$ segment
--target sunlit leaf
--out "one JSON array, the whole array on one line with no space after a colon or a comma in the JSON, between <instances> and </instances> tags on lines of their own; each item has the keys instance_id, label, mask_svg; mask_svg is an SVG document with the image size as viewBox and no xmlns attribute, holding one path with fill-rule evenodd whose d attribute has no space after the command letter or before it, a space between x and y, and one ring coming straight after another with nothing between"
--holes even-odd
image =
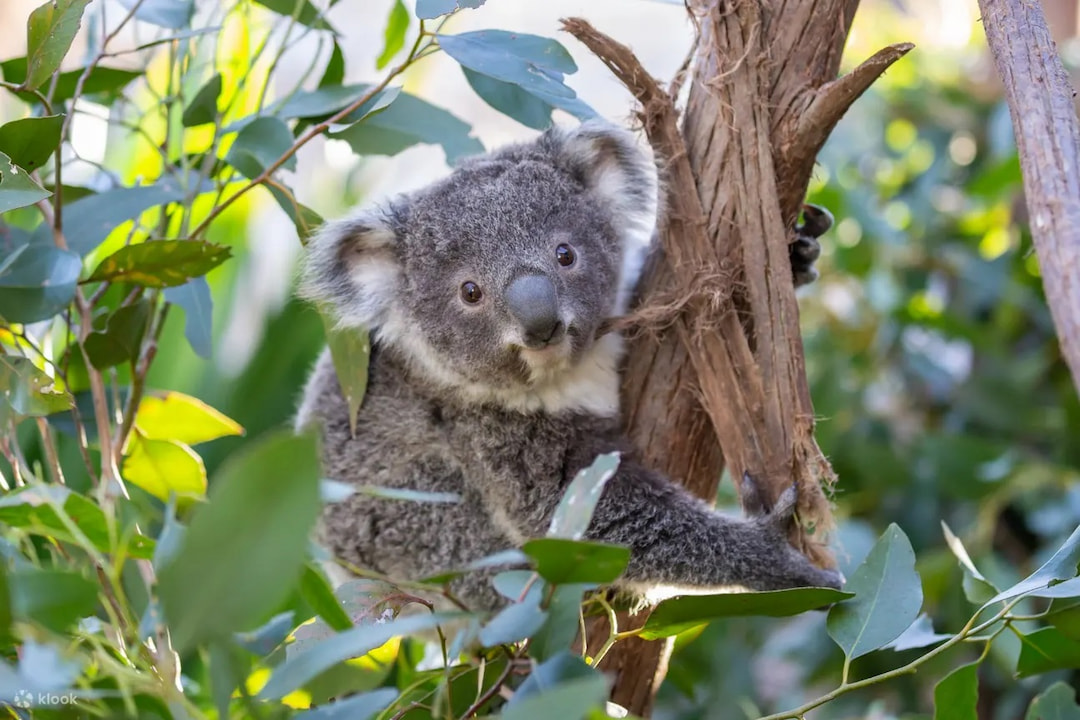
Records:
<instances>
[{"instance_id":1,"label":"sunlit leaf","mask_svg":"<svg viewBox=\"0 0 1080 720\"><path fill-rule=\"evenodd\" d=\"M342 631L351 628L353 624L330 585L322 574L311 563L307 563L302 574L299 588L301 596L307 603L329 627L336 631Z\"/></svg>"},{"instance_id":2,"label":"sunlit leaf","mask_svg":"<svg viewBox=\"0 0 1080 720\"><path fill-rule=\"evenodd\" d=\"M182 285L194 277L202 276L232 256L229 246L218 245L202 241L172 240L161 240L125 246L102 260L86 282L104 281L123 282L150 287L172 287Z\"/></svg>"},{"instance_id":3,"label":"sunlit leaf","mask_svg":"<svg viewBox=\"0 0 1080 720\"><path fill-rule=\"evenodd\" d=\"M189 26L195 9L194 0L143 0L136 10L135 17L139 20L162 27L172 29L181 29ZM118 0L121 5L129 10L136 5L137 0Z\"/></svg>"},{"instance_id":4,"label":"sunlit leaf","mask_svg":"<svg viewBox=\"0 0 1080 720\"><path fill-rule=\"evenodd\" d=\"M353 486L355 492L383 499L425 503L444 503L455 504L461 502L461 497L458 493L444 492L419 491L406 488L399 488L365 485Z\"/></svg>"},{"instance_id":5,"label":"sunlit leaf","mask_svg":"<svg viewBox=\"0 0 1080 720\"><path fill-rule=\"evenodd\" d=\"M36 89L45 83L60 66L72 43L80 27L83 13L90 0L48 0L30 14L27 24L27 76L23 84L29 89Z\"/></svg>"},{"instance_id":6,"label":"sunlit leaf","mask_svg":"<svg viewBox=\"0 0 1080 720\"><path fill-rule=\"evenodd\" d=\"M326 334L328 348L342 392L348 405L349 413L350 432L355 435L356 421L367 387L370 356L370 340L367 331L359 328L336 328L328 313L320 311Z\"/></svg>"},{"instance_id":7,"label":"sunlit leaf","mask_svg":"<svg viewBox=\"0 0 1080 720\"><path fill-rule=\"evenodd\" d=\"M552 106L514 84L495 79L463 66L464 74L469 84L482 99L494 108L528 127L541 130L547 128L551 123Z\"/></svg>"},{"instance_id":8,"label":"sunlit leaf","mask_svg":"<svg viewBox=\"0 0 1080 720\"><path fill-rule=\"evenodd\" d=\"M976 662L955 669L937 683L934 689L934 720L978 720L977 704L978 700L978 670L980 663Z\"/></svg>"},{"instance_id":9,"label":"sunlit leaf","mask_svg":"<svg viewBox=\"0 0 1080 720\"><path fill-rule=\"evenodd\" d=\"M1034 699L1029 707L1024 720L1080 720L1080 707L1076 702L1076 690L1063 681L1058 681Z\"/></svg>"},{"instance_id":10,"label":"sunlit leaf","mask_svg":"<svg viewBox=\"0 0 1080 720\"><path fill-rule=\"evenodd\" d=\"M95 368L104 369L137 359L152 307L149 301L142 299L130 305L119 307L108 319L105 330L90 332L85 341L85 348L91 362Z\"/></svg>"},{"instance_id":11,"label":"sunlit leaf","mask_svg":"<svg viewBox=\"0 0 1080 720\"><path fill-rule=\"evenodd\" d=\"M0 126L0 153L4 153L17 166L29 172L38 169L47 162L61 142L61 130L64 119L63 114L50 116L24 118L12 121Z\"/></svg>"},{"instance_id":12,"label":"sunlit leaf","mask_svg":"<svg viewBox=\"0 0 1080 720\"><path fill-rule=\"evenodd\" d=\"M961 540L954 534L946 523L942 520L941 524L947 545L960 562L964 572L963 587L965 596L970 602L980 605L986 602L998 592L997 588L985 578L975 566Z\"/></svg>"},{"instance_id":13,"label":"sunlit leaf","mask_svg":"<svg viewBox=\"0 0 1080 720\"><path fill-rule=\"evenodd\" d=\"M516 85L529 92L541 92L549 96L573 98L576 93L562 82L562 74L576 72L577 67L569 53L556 40L533 35L497 30L483 30L453 35L437 35L439 47L463 66L481 74Z\"/></svg>"},{"instance_id":14,"label":"sunlit leaf","mask_svg":"<svg viewBox=\"0 0 1080 720\"><path fill-rule=\"evenodd\" d=\"M307 549L307 542L319 510L319 472L315 438L306 435L296 436L284 431L272 434L231 455L215 476L209 504L197 509L177 557L159 572L160 597L176 648L182 653L200 641L247 629L274 609L289 595L300 575Z\"/></svg>"},{"instance_id":15,"label":"sunlit leaf","mask_svg":"<svg viewBox=\"0 0 1080 720\"><path fill-rule=\"evenodd\" d=\"M202 358L209 359L212 352L212 299L208 283L205 276L190 279L186 284L165 289L163 294L166 301L182 307L185 315L185 336L193 351Z\"/></svg>"},{"instance_id":16,"label":"sunlit leaf","mask_svg":"<svg viewBox=\"0 0 1080 720\"><path fill-rule=\"evenodd\" d=\"M70 250L84 255L95 249L118 227L128 220L138 219L149 208L185 200L185 191L171 180L164 180L154 185L119 188L78 199L64 207L64 217L73 219L71 223L65 223L65 234Z\"/></svg>"},{"instance_id":17,"label":"sunlit leaf","mask_svg":"<svg viewBox=\"0 0 1080 720\"><path fill-rule=\"evenodd\" d=\"M1064 634L1056 627L1046 627L1026 635L1020 635L1021 648L1017 666L1017 676L1026 677L1060 669L1080 668L1080 644Z\"/></svg>"},{"instance_id":18,"label":"sunlit leaf","mask_svg":"<svg viewBox=\"0 0 1080 720\"><path fill-rule=\"evenodd\" d=\"M135 426L145 438L157 440L172 440L190 445L195 445L222 437L242 435L244 430L238 423L198 399L179 392L171 391L157 396L149 395L141 399L135 420Z\"/></svg>"},{"instance_id":19,"label":"sunlit leaf","mask_svg":"<svg viewBox=\"0 0 1080 720\"><path fill-rule=\"evenodd\" d=\"M531 540L524 544L523 551L535 561L537 572L549 582L554 584L577 583L594 583L605 584L615 581L623 572L630 559L630 551L627 547L596 542L580 541L550 537Z\"/></svg>"},{"instance_id":20,"label":"sunlit leaf","mask_svg":"<svg viewBox=\"0 0 1080 720\"><path fill-rule=\"evenodd\" d=\"M824 588L796 588L774 591L728 593L709 595L690 595L671 598L660 603L650 615L642 634L647 640L672 636L698 625L723 617L766 616L771 617L787 617L822 608L852 598L853 593Z\"/></svg>"},{"instance_id":21,"label":"sunlit leaf","mask_svg":"<svg viewBox=\"0 0 1080 720\"><path fill-rule=\"evenodd\" d=\"M0 151L0 213L31 205L47 198L52 194L39 186L24 170L13 164L10 158Z\"/></svg>"},{"instance_id":22,"label":"sunlit leaf","mask_svg":"<svg viewBox=\"0 0 1080 720\"><path fill-rule=\"evenodd\" d=\"M266 116L257 118L248 124L239 132L226 157L227 162L249 178L254 178L276 162L291 148L294 138L287 125L280 118ZM293 155L281 165L290 170L296 168L296 159Z\"/></svg>"},{"instance_id":23,"label":"sunlit leaf","mask_svg":"<svg viewBox=\"0 0 1080 720\"><path fill-rule=\"evenodd\" d=\"M401 0L395 0L385 26L384 33L384 45L382 51L376 61L376 67L381 70L401 51L404 45L410 19L409 13L404 4Z\"/></svg>"},{"instance_id":24,"label":"sunlit leaf","mask_svg":"<svg viewBox=\"0 0 1080 720\"><path fill-rule=\"evenodd\" d=\"M0 388L3 388L3 398L6 408L20 417L40 417L69 409L73 403L73 397L66 391L56 387L54 379L34 365L30 359L16 356L0 355ZM0 411L0 418L4 416L5 411Z\"/></svg>"},{"instance_id":25,"label":"sunlit leaf","mask_svg":"<svg viewBox=\"0 0 1080 720\"><path fill-rule=\"evenodd\" d=\"M335 39L333 43L333 47L331 55L319 84L319 88L338 86L343 83L345 75L345 62L344 55L339 43Z\"/></svg>"},{"instance_id":26,"label":"sunlit leaf","mask_svg":"<svg viewBox=\"0 0 1080 720\"><path fill-rule=\"evenodd\" d=\"M115 94L134 80L143 76L142 72L99 66L94 68L83 85L83 96L108 95ZM73 95L85 68L79 68L60 73L52 97L53 106L70 99ZM7 82L19 85L25 81L27 72L27 62L25 56L8 60L0 63L0 71ZM22 101L32 104L40 104L39 100L32 92L15 92Z\"/></svg>"},{"instance_id":27,"label":"sunlit leaf","mask_svg":"<svg viewBox=\"0 0 1080 720\"><path fill-rule=\"evenodd\" d=\"M346 141L357 154L392 156L416 144L439 144L443 149L448 163L452 164L462 157L482 153L484 149L482 144L470 135L471 127L450 113L416 97L403 92L389 107L337 132L330 133L330 137Z\"/></svg>"},{"instance_id":28,"label":"sunlit leaf","mask_svg":"<svg viewBox=\"0 0 1080 720\"><path fill-rule=\"evenodd\" d=\"M856 594L855 598L834 606L829 613L827 625L829 634L850 659L883 647L897 638L910 626L917 616L922 604L922 582L914 567L915 557L909 540L899 527L892 523L880 538L866 559L853 574L844 589Z\"/></svg>"},{"instance_id":29,"label":"sunlit leaf","mask_svg":"<svg viewBox=\"0 0 1080 720\"><path fill-rule=\"evenodd\" d=\"M172 493L184 498L201 497L206 493L207 481L205 468L201 459L193 450L182 443L170 440L147 439L135 431L129 441L122 467L123 478L161 500L168 500Z\"/></svg>"},{"instance_id":30,"label":"sunlit leaf","mask_svg":"<svg viewBox=\"0 0 1080 720\"><path fill-rule=\"evenodd\" d=\"M549 537L567 538L577 540L584 537L590 523L597 504L607 483L616 473L620 460L620 455L617 451L598 456L590 466L579 471L571 481L553 515L548 532Z\"/></svg>"},{"instance_id":31,"label":"sunlit leaf","mask_svg":"<svg viewBox=\"0 0 1080 720\"><path fill-rule=\"evenodd\" d=\"M201 87L189 104L185 107L182 116L182 124L186 127L192 127L214 122L218 113L218 102L222 89L222 77L220 73L215 73L205 85Z\"/></svg>"}]
</instances>

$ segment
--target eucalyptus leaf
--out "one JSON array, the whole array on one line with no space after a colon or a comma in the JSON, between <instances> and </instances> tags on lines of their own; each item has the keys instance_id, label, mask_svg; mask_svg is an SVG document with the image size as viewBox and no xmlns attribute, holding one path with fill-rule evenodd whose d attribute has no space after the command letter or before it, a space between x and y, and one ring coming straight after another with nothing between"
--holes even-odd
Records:
<instances>
[{"instance_id":1,"label":"eucalyptus leaf","mask_svg":"<svg viewBox=\"0 0 1080 720\"><path fill-rule=\"evenodd\" d=\"M394 688L379 688L374 690L331 702L314 709L301 712L295 715L296 720L369 720L388 707L397 699L399 692Z\"/></svg>"},{"instance_id":2,"label":"eucalyptus leaf","mask_svg":"<svg viewBox=\"0 0 1080 720\"><path fill-rule=\"evenodd\" d=\"M314 437L282 431L265 436L230 456L216 473L209 504L197 509L177 557L159 572L159 593L175 646L181 653L205 640L248 629L281 603L289 594L300 576L306 553L307 541L319 511L318 456Z\"/></svg>"},{"instance_id":3,"label":"eucalyptus leaf","mask_svg":"<svg viewBox=\"0 0 1080 720\"><path fill-rule=\"evenodd\" d=\"M529 655L540 661L545 661L561 653L565 653L571 646L579 631L579 617L584 594L597 586L591 583L561 584L552 588L545 609L547 617L542 627L532 634L529 645Z\"/></svg>"},{"instance_id":4,"label":"eucalyptus leaf","mask_svg":"<svg viewBox=\"0 0 1080 720\"><path fill-rule=\"evenodd\" d=\"M143 76L141 72L98 65L91 71L83 85L83 96L114 95L133 81ZM53 106L71 99L86 68L79 68L60 73L52 97ZM7 82L20 85L25 82L27 75L27 58L21 57L0 62L0 71ZM25 91L15 93L23 101L32 104L40 104L40 100L32 93Z\"/></svg>"},{"instance_id":5,"label":"eucalyptus leaf","mask_svg":"<svg viewBox=\"0 0 1080 720\"><path fill-rule=\"evenodd\" d=\"M368 331L359 328L347 327L337 328L330 319L329 312L322 309L319 313L324 325L328 348L339 384L348 405L350 432L355 437L357 416L366 392L371 349Z\"/></svg>"},{"instance_id":6,"label":"eucalyptus leaf","mask_svg":"<svg viewBox=\"0 0 1080 720\"><path fill-rule=\"evenodd\" d=\"M376 68L381 70L386 67L393 58L403 49L409 25L410 16L402 0L394 0L384 31L384 46L376 61Z\"/></svg>"},{"instance_id":7,"label":"eucalyptus leaf","mask_svg":"<svg viewBox=\"0 0 1080 720\"><path fill-rule=\"evenodd\" d=\"M294 139L287 125L280 118L264 116L257 118L245 126L236 137L226 157L226 161L250 179L256 177L279 160L292 146ZM296 169L296 156L291 156L281 165L286 169Z\"/></svg>"},{"instance_id":8,"label":"eucalyptus leaf","mask_svg":"<svg viewBox=\"0 0 1080 720\"><path fill-rule=\"evenodd\" d=\"M144 298L129 305L122 306L109 316L106 328L101 331L92 331L85 340L84 346L91 363L96 369L104 369L136 360L141 350L141 345L151 313L151 303Z\"/></svg>"},{"instance_id":9,"label":"eucalyptus leaf","mask_svg":"<svg viewBox=\"0 0 1080 720\"><path fill-rule=\"evenodd\" d=\"M577 67L569 53L556 40L533 35L497 30L484 30L452 35L437 35L440 48L463 66L481 74L516 85L529 92L540 92L550 96L573 98L576 93L562 82L562 74L576 72Z\"/></svg>"},{"instance_id":10,"label":"eucalyptus leaf","mask_svg":"<svg viewBox=\"0 0 1080 720\"><path fill-rule=\"evenodd\" d=\"M28 323L51 318L66 309L74 298L82 265L78 255L51 245L30 244L17 249L2 261L3 269L0 269L0 316L9 322Z\"/></svg>"},{"instance_id":11,"label":"eucalyptus leaf","mask_svg":"<svg viewBox=\"0 0 1080 720\"><path fill-rule=\"evenodd\" d=\"M598 674L562 682L555 686L521 698L513 698L507 703L499 717L503 720L534 720L538 718L557 718L561 720L581 720L587 716L591 710L604 707L608 689L608 681L604 676Z\"/></svg>"},{"instance_id":12,"label":"eucalyptus leaf","mask_svg":"<svg viewBox=\"0 0 1080 720\"><path fill-rule=\"evenodd\" d=\"M866 559L856 570L845 586L846 590L855 593L855 598L834 606L829 613L827 624L829 634L850 659L856 658L887 645L901 635L917 617L922 604L922 582L914 567L915 557L909 540L899 527L892 523L876 543Z\"/></svg>"},{"instance_id":13,"label":"eucalyptus leaf","mask_svg":"<svg viewBox=\"0 0 1080 720\"><path fill-rule=\"evenodd\" d=\"M934 720L978 720L977 704L978 700L978 670L980 663L976 662L955 669L937 683L934 689Z\"/></svg>"},{"instance_id":14,"label":"eucalyptus leaf","mask_svg":"<svg viewBox=\"0 0 1080 720\"><path fill-rule=\"evenodd\" d=\"M584 538L597 504L607 483L616 473L620 460L620 455L617 451L597 456L590 466L579 471L571 481L553 515L547 536L577 540Z\"/></svg>"},{"instance_id":15,"label":"eucalyptus leaf","mask_svg":"<svg viewBox=\"0 0 1080 720\"><path fill-rule=\"evenodd\" d=\"M173 287L185 284L192 278L202 276L232 256L229 246L217 245L203 241L161 240L125 246L103 259L86 282L122 282L156 288Z\"/></svg>"},{"instance_id":16,"label":"eucalyptus leaf","mask_svg":"<svg viewBox=\"0 0 1080 720\"><path fill-rule=\"evenodd\" d=\"M156 440L171 440L191 445L207 442L223 437L244 435L244 429L235 421L198 399L175 390L158 394L149 394L143 397L137 410L134 425L144 437Z\"/></svg>"},{"instance_id":17,"label":"eucalyptus leaf","mask_svg":"<svg viewBox=\"0 0 1080 720\"><path fill-rule=\"evenodd\" d=\"M513 643L527 639L540 629L547 618L547 613L540 608L540 599L537 595L527 597L523 601L506 606L487 623L482 628L479 635L480 642L486 647Z\"/></svg>"},{"instance_id":18,"label":"eucalyptus leaf","mask_svg":"<svg viewBox=\"0 0 1080 720\"><path fill-rule=\"evenodd\" d=\"M1032 701L1025 716L1025 720L1080 720L1080 707L1076 702L1076 689L1070 686L1065 681L1057 681Z\"/></svg>"},{"instance_id":19,"label":"eucalyptus leaf","mask_svg":"<svg viewBox=\"0 0 1080 720\"><path fill-rule=\"evenodd\" d=\"M54 379L36 366L29 358L0 354L0 387L4 387L3 400L9 411L20 417L43 417L53 413L68 410L73 404L73 399L67 391L57 387ZM5 414L0 411L0 419Z\"/></svg>"},{"instance_id":20,"label":"eucalyptus leaf","mask_svg":"<svg viewBox=\"0 0 1080 720\"><path fill-rule=\"evenodd\" d=\"M12 121L0 126L0 153L7 155L13 164L31 173L45 164L60 145L64 115L57 115L24 118Z\"/></svg>"},{"instance_id":21,"label":"eucalyptus leaf","mask_svg":"<svg viewBox=\"0 0 1080 720\"><path fill-rule=\"evenodd\" d=\"M210 288L205 276L190 279L186 284L164 289L165 300L182 308L185 315L185 337L194 352L201 357L210 359L212 351L212 321L213 309Z\"/></svg>"},{"instance_id":22,"label":"eucalyptus leaf","mask_svg":"<svg viewBox=\"0 0 1080 720\"><path fill-rule=\"evenodd\" d=\"M39 185L22 169L15 165L5 153L0 152L0 213L31 205L50 197L51 193L45 190Z\"/></svg>"},{"instance_id":23,"label":"eucalyptus leaf","mask_svg":"<svg viewBox=\"0 0 1080 720\"><path fill-rule=\"evenodd\" d=\"M1056 627L1045 627L1029 634L1019 635L1021 647L1016 669L1018 677L1027 677L1061 669L1071 669L1080 668L1080 644L1063 633Z\"/></svg>"},{"instance_id":24,"label":"eucalyptus leaf","mask_svg":"<svg viewBox=\"0 0 1080 720\"><path fill-rule=\"evenodd\" d=\"M184 200L186 196L184 189L178 186L174 180L168 179L153 185L119 188L78 199L64 207L65 232L69 248L82 256L97 248L114 230L127 221L139 219L143 213L150 208Z\"/></svg>"},{"instance_id":25,"label":"eucalyptus leaf","mask_svg":"<svg viewBox=\"0 0 1080 720\"><path fill-rule=\"evenodd\" d=\"M321 572L309 562L305 564L299 587L300 595L307 603L329 627L336 631L342 631L350 628L354 625L328 582Z\"/></svg>"},{"instance_id":26,"label":"eucalyptus leaf","mask_svg":"<svg viewBox=\"0 0 1080 720\"><path fill-rule=\"evenodd\" d=\"M194 0L142 0L135 12L136 19L158 26L174 30L189 27L195 8ZM129 10L136 6L137 0L117 0L121 5Z\"/></svg>"},{"instance_id":27,"label":"eucalyptus leaf","mask_svg":"<svg viewBox=\"0 0 1080 720\"><path fill-rule=\"evenodd\" d=\"M1080 526L1078 526L1049 560L1028 577L1015 585L999 593L990 600L987 605L1008 600L1038 591L1077 577L1080 560Z\"/></svg>"},{"instance_id":28,"label":"eucalyptus leaf","mask_svg":"<svg viewBox=\"0 0 1080 720\"><path fill-rule=\"evenodd\" d=\"M200 456L185 444L172 440L149 439L135 431L129 441L122 467L124 479L164 502L173 494L183 499L200 498L205 495L207 486L206 470Z\"/></svg>"},{"instance_id":29,"label":"eucalyptus leaf","mask_svg":"<svg viewBox=\"0 0 1080 720\"><path fill-rule=\"evenodd\" d=\"M215 73L198 91L191 101L184 109L182 115L182 126L187 127L192 127L214 122L218 114L218 103L222 89L222 77L220 73Z\"/></svg>"},{"instance_id":30,"label":"eucalyptus leaf","mask_svg":"<svg viewBox=\"0 0 1080 720\"><path fill-rule=\"evenodd\" d=\"M27 73L22 85L31 90L41 87L60 66L80 28L83 13L90 0L48 0L30 14L27 24Z\"/></svg>"},{"instance_id":31,"label":"eucalyptus leaf","mask_svg":"<svg viewBox=\"0 0 1080 720\"><path fill-rule=\"evenodd\" d=\"M603 543L550 537L527 541L522 550L535 561L537 571L544 579L553 584L576 583L592 583L605 584L613 582L621 576L630 559L630 549L622 546Z\"/></svg>"},{"instance_id":32,"label":"eucalyptus leaf","mask_svg":"<svg viewBox=\"0 0 1080 720\"><path fill-rule=\"evenodd\" d=\"M923 613L898 637L892 642L884 647L898 652L931 646L952 638L954 636L943 633L938 633L934 631L931 619L927 614Z\"/></svg>"},{"instance_id":33,"label":"eucalyptus leaf","mask_svg":"<svg viewBox=\"0 0 1080 720\"><path fill-rule=\"evenodd\" d=\"M77 572L57 569L14 570L8 577L13 615L18 620L34 623L61 633L80 619L93 613L97 605L98 585Z\"/></svg>"},{"instance_id":34,"label":"eucalyptus leaf","mask_svg":"<svg viewBox=\"0 0 1080 720\"><path fill-rule=\"evenodd\" d=\"M295 17L297 23L319 30L329 30L336 34L336 30L328 23L317 7L308 0L254 0L259 4L284 17Z\"/></svg>"}]
</instances>

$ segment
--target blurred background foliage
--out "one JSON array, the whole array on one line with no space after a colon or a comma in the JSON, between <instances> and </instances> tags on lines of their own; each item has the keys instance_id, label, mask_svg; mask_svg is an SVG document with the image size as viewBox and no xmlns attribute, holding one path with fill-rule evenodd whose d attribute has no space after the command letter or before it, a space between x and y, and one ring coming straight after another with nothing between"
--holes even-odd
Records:
<instances>
[{"instance_id":1,"label":"blurred background foliage","mask_svg":"<svg viewBox=\"0 0 1080 720\"><path fill-rule=\"evenodd\" d=\"M913 542L935 628L954 631L971 615L955 560L945 546L940 523L945 520L964 540L978 566L1002 588L1032 571L1080 522L1080 403L1058 351L1024 214L1018 164L1009 118L989 61L974 2L958 0L863 0L845 56L848 68L889 42L914 41L918 48L886 74L849 112L821 153L808 200L829 207L838 223L823 239L820 280L801 294L802 322L820 445L837 470L838 549L849 574L889 522L901 525ZM229 453L290 422L302 384L324 340L319 315L288 294L299 243L290 223L267 192L257 191L231 207L212 228L207 239L232 247L233 259L208 274L213 300L213 354L200 358L185 338L184 312L170 312L147 385L196 396L244 426L246 436L220 438L199 448L210 476ZM680 643L657 704L657 719L731 718L794 705L832 686L843 658L825 634L823 613L783 621L747 618L719 621ZM122 185L161 173L160 147L166 128L152 108L166 91L168 59L159 54L138 93L120 109L128 128L106 124L102 106L84 102L72 144L91 156L67 180L91 179L103 190L111 172ZM336 160L334 143L317 142L294 177L299 197L327 217L397 185L416 185L442 171L439 152L401 157L414 176L379 183L392 159ZM254 111L272 67L257 50L272 32L281 32L263 9L251 5L247 14L225 17L217 51L227 123ZM906 718L931 705L933 684L970 649L957 649L921 672L832 703L812 717ZM524 19L491 0L480 23L493 28L580 13L617 38L644 35L637 12L670 14L669 23L683 23L681 9L648 2L562 3L531 9ZM1056 672L1020 682L1012 677L1019 642L1005 634L981 668L981 718L1019 718L1031 696L1057 679L1078 680L1077 672ZM603 113L624 120L631 106L569 40L561 37L584 69L569 82ZM472 123L487 146L533 132L508 120L496 127L472 97L438 102ZM369 39L383 27L390 4L342 1L338 10ZM679 64L690 34L685 32L649 47L660 77ZM1056 26L1066 60L1077 57L1075 3L1058 3ZM440 75L423 62L406 76L406 88L424 98L437 93ZM856 662L859 674L877 672L897 664L874 653ZM61 434L58 447L65 465L79 463L75 441ZM12 226L31 228L38 219L32 208L5 216ZM39 454L35 429L27 422L20 435L29 458ZM187 153L203 152L213 137L189 130ZM10 120L22 111L10 97L1 99L0 119ZM99 253L121 245L128 227L121 226ZM21 18L26 12L17 1L0 11ZM311 57L325 58L331 48L320 45ZM546 26L529 31L554 36Z\"/></svg>"}]
</instances>

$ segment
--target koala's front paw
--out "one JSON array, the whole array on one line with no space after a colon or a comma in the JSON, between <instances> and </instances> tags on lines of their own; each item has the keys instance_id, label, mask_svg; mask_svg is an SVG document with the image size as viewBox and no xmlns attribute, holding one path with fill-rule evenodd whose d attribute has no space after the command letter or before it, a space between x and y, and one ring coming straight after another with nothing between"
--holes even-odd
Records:
<instances>
[{"instance_id":1,"label":"koala's front paw","mask_svg":"<svg viewBox=\"0 0 1080 720\"><path fill-rule=\"evenodd\" d=\"M772 507L767 507L759 485L748 473L744 473L741 490L744 510L759 527L765 547L766 558L762 568L761 587L754 589L771 590L798 587L827 587L840 590L843 578L837 571L819 568L801 553L790 545L787 539L787 531L793 519L798 500L797 484L793 484L784 491Z\"/></svg>"},{"instance_id":2,"label":"koala's front paw","mask_svg":"<svg viewBox=\"0 0 1080 720\"><path fill-rule=\"evenodd\" d=\"M796 238L789 246L789 254L796 287L815 281L819 272L813 267L820 254L821 250L818 238L822 235L833 225L834 219L829 210L816 205L804 204L802 211L802 222L795 225Z\"/></svg>"}]
</instances>

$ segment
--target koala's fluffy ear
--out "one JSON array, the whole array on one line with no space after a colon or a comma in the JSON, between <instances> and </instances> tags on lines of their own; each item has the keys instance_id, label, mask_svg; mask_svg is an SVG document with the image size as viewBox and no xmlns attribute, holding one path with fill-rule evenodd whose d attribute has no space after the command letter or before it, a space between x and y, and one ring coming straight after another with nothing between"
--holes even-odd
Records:
<instances>
[{"instance_id":1,"label":"koala's fluffy ear","mask_svg":"<svg viewBox=\"0 0 1080 720\"><path fill-rule=\"evenodd\" d=\"M299 295L321 306L327 306L341 325L377 328L385 319L401 280L401 268L397 253L400 235L400 221L396 210L388 207L365 210L353 216L325 224L309 241L302 266Z\"/></svg>"},{"instance_id":2,"label":"koala's fluffy ear","mask_svg":"<svg viewBox=\"0 0 1080 720\"><path fill-rule=\"evenodd\" d=\"M546 140L559 160L559 164L582 182L611 212L616 228L626 244L648 243L655 228L658 210L658 186L657 169L650 156L640 145L630 131L600 120L590 120L573 129L554 128L547 133Z\"/></svg>"}]
</instances>

